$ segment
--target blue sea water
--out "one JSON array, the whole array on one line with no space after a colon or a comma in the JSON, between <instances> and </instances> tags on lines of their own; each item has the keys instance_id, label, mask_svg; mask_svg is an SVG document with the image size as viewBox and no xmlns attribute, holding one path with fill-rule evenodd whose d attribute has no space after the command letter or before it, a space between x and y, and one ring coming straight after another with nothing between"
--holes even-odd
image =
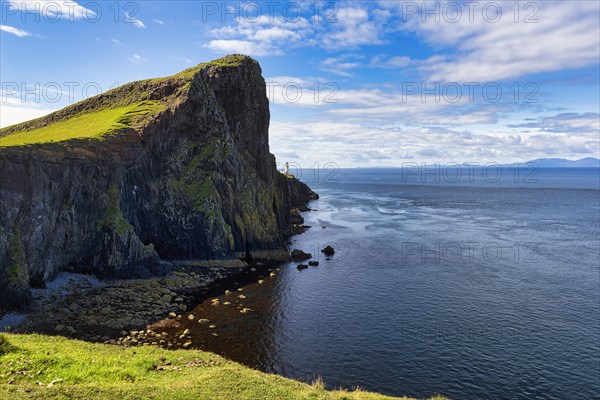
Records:
<instances>
[{"instance_id":1,"label":"blue sea water","mask_svg":"<svg viewBox=\"0 0 600 400\"><path fill-rule=\"evenodd\" d=\"M507 169L499 180L484 177L482 169L473 170L473 179L410 175L399 169L343 169L318 182L304 179L322 198L310 204L316 211L304 214L310 230L293 238L293 247L313 253L321 265L298 272L293 263L284 266L268 291L269 305L253 323L255 334L244 338L244 351L255 353L253 357L228 354L260 368L307 381L320 375L329 387L359 387L392 395L426 397L439 393L455 399L600 399L600 173L599 169L539 169L527 180ZM328 261L319 250L330 243L337 251Z\"/></svg>"}]
</instances>

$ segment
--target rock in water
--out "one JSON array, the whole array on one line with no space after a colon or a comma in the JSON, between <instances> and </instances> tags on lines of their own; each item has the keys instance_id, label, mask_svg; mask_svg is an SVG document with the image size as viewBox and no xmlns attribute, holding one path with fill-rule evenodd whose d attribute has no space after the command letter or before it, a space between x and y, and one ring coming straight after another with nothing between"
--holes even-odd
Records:
<instances>
[{"instance_id":1,"label":"rock in water","mask_svg":"<svg viewBox=\"0 0 600 400\"><path fill-rule=\"evenodd\" d=\"M299 270L307 269L309 266L305 264L299 264L297 267L298 271Z\"/></svg>"},{"instance_id":2,"label":"rock in water","mask_svg":"<svg viewBox=\"0 0 600 400\"><path fill-rule=\"evenodd\" d=\"M312 255L303 251L298 249L294 249L291 253L291 256L294 261L301 261L312 258Z\"/></svg>"},{"instance_id":3,"label":"rock in water","mask_svg":"<svg viewBox=\"0 0 600 400\"><path fill-rule=\"evenodd\" d=\"M141 278L169 273L171 260L241 258L286 259L283 234L292 226L291 211L316 197L306 185L277 171L274 156L269 152L268 133L270 115L265 83L259 64L249 57L234 55L198 65L170 77L133 82L70 106L41 118L0 129L0 232L9 233L0 236L0 308L15 307L14 297L28 298L29 283L41 287L63 270L93 274L102 278ZM10 265L16 266L23 279L10 281ZM56 127L56 135L49 140L46 135L36 133L43 127L45 132ZM109 127L107 131L97 131L97 126Z\"/></svg>"},{"instance_id":4,"label":"rock in water","mask_svg":"<svg viewBox=\"0 0 600 400\"><path fill-rule=\"evenodd\" d=\"M319 266L319 262L317 261L309 261L308 264L310 266Z\"/></svg>"},{"instance_id":5,"label":"rock in water","mask_svg":"<svg viewBox=\"0 0 600 400\"><path fill-rule=\"evenodd\" d=\"M329 245L323 249L321 250L326 256L330 256L334 255L335 251L333 247Z\"/></svg>"}]
</instances>

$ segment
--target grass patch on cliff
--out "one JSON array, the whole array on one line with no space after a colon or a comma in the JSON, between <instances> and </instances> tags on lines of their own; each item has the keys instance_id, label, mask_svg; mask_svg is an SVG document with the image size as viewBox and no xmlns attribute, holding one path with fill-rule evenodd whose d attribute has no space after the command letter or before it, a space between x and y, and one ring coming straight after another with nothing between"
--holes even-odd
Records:
<instances>
[{"instance_id":1,"label":"grass patch on cliff","mask_svg":"<svg viewBox=\"0 0 600 400\"><path fill-rule=\"evenodd\" d=\"M108 135L114 134L124 129L130 128L164 109L158 101L142 101L122 107L109 108L83 114L76 115L66 120L55 122L43 127L30 130L20 131L3 136L3 131L7 129L0 129L0 147L20 146L25 145L66 141L73 139L100 139Z\"/></svg>"},{"instance_id":2,"label":"grass patch on cliff","mask_svg":"<svg viewBox=\"0 0 600 400\"><path fill-rule=\"evenodd\" d=\"M248 57L243 55L237 54L225 56L224 57L210 61L208 64L216 65L226 67L235 67L241 65L244 61L248 60Z\"/></svg>"},{"instance_id":3,"label":"grass patch on cliff","mask_svg":"<svg viewBox=\"0 0 600 400\"><path fill-rule=\"evenodd\" d=\"M85 398L90 399L261 399L350 399L381 400L393 398L361 391L326 391L320 382L310 385L251 369L211 353L191 350L171 351L152 346L146 347L129 348L100 344L94 344L57 337L6 334L12 350L0 356L0 397L15 399Z\"/></svg>"},{"instance_id":4,"label":"grass patch on cliff","mask_svg":"<svg viewBox=\"0 0 600 400\"><path fill-rule=\"evenodd\" d=\"M15 228L9 241L9 260L8 267L6 270L9 284L12 288L27 287L29 286L29 274L27 264L25 258L25 254L21 238L21 232L19 228Z\"/></svg>"},{"instance_id":5,"label":"grass patch on cliff","mask_svg":"<svg viewBox=\"0 0 600 400\"><path fill-rule=\"evenodd\" d=\"M120 198L119 192L117 186L111 186L106 196L106 205L107 209L103 218L97 222L96 229L100 230L106 227L113 227L119 235L122 235L133 230L133 226L126 221L119 206Z\"/></svg>"}]
</instances>

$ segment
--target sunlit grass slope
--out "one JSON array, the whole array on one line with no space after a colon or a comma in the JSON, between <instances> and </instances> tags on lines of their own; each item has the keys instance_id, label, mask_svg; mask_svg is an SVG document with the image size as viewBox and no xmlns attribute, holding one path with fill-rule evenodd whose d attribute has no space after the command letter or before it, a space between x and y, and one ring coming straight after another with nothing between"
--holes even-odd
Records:
<instances>
[{"instance_id":1,"label":"sunlit grass slope","mask_svg":"<svg viewBox=\"0 0 600 400\"><path fill-rule=\"evenodd\" d=\"M145 116L154 114L160 111L162 105L157 101L143 101L122 107L101 110L82 114L66 120L56 122L44 127L27 131L19 131L0 138L0 147L4 147L53 142L59 142L73 139L100 138L130 128L137 122L141 122Z\"/></svg>"},{"instance_id":2,"label":"sunlit grass slope","mask_svg":"<svg viewBox=\"0 0 600 400\"><path fill-rule=\"evenodd\" d=\"M152 346L128 348L101 344L93 344L59 337L8 334L0 338L0 398L11 399L140 399L261 399L350 399L381 400L393 398L362 391L326 391L320 383L311 385L254 370L210 353L192 350L171 351Z\"/></svg>"}]
</instances>

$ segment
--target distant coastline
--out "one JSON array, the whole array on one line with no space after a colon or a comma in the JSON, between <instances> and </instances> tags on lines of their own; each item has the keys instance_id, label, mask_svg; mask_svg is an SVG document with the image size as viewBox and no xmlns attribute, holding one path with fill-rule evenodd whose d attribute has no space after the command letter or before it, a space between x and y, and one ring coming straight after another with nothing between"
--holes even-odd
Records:
<instances>
[{"instance_id":1,"label":"distant coastline","mask_svg":"<svg viewBox=\"0 0 600 400\"><path fill-rule=\"evenodd\" d=\"M464 162L460 163L454 162L449 162L443 163L439 162L407 161L399 166L370 166L358 167L356 168L373 169L383 169L406 168L407 165L420 165L424 164L433 166L434 165L443 165L476 166L494 165L500 167L512 167L516 165L520 165L522 166L534 164L539 168L600 168L600 159L592 157L587 157L577 160L573 160L558 158L542 158L526 161L517 161L510 163L496 163L492 162L488 163L478 163Z\"/></svg>"}]
</instances>

